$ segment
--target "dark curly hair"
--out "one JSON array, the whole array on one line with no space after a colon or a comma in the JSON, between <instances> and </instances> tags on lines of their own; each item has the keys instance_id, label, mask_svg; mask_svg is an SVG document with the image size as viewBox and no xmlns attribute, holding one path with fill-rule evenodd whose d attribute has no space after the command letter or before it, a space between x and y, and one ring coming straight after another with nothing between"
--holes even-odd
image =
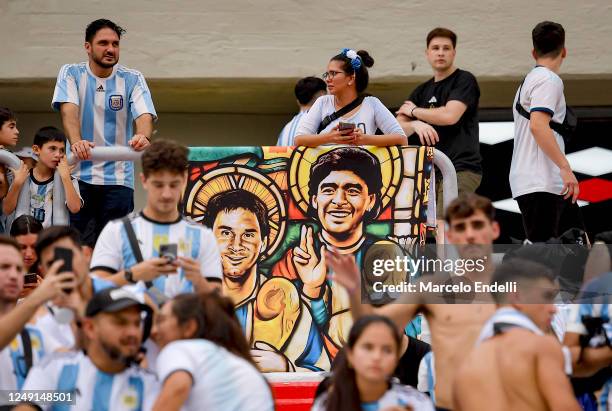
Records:
<instances>
[{"instance_id":1,"label":"dark curly hair","mask_svg":"<svg viewBox=\"0 0 612 411\"><path fill-rule=\"evenodd\" d=\"M189 168L188 155L189 151L187 147L170 140L156 140L145 150L141 158L143 174L146 177L155 172L164 171L168 171L177 174L182 174Z\"/></svg>"},{"instance_id":2,"label":"dark curly hair","mask_svg":"<svg viewBox=\"0 0 612 411\"><path fill-rule=\"evenodd\" d=\"M269 228L267 218L267 208L263 202L256 196L247 190L241 189L235 189L233 190L225 191L217 194L210 199L207 206L206 214L204 220L205 225L212 229L215 220L218 214L222 211L230 211L242 208L251 212L256 216L259 224L262 238L266 237L269 232Z\"/></svg>"},{"instance_id":3,"label":"dark curly hair","mask_svg":"<svg viewBox=\"0 0 612 411\"><path fill-rule=\"evenodd\" d=\"M104 28L109 28L114 31L118 36L120 38L127 31L110 20L106 19L97 19L89 24L86 28L85 35L85 42L91 43L93 39L98 31Z\"/></svg>"}]
</instances>

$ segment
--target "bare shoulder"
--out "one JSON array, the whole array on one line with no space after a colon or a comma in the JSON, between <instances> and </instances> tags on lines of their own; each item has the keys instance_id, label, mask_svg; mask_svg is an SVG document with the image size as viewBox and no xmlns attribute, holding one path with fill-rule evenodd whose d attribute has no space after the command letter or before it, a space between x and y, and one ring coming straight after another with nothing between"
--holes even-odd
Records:
<instances>
[{"instance_id":1,"label":"bare shoulder","mask_svg":"<svg viewBox=\"0 0 612 411\"><path fill-rule=\"evenodd\" d=\"M557 338L551 335L547 335L543 336L534 336L537 340L536 349L538 354L544 354L548 356L555 357L562 361L563 359L562 347L560 343Z\"/></svg>"}]
</instances>

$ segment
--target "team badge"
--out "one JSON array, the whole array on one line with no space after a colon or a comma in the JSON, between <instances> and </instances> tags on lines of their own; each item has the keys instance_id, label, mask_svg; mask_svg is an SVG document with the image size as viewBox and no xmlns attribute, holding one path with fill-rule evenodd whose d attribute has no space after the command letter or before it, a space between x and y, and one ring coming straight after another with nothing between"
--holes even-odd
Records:
<instances>
[{"instance_id":1,"label":"team badge","mask_svg":"<svg viewBox=\"0 0 612 411\"><path fill-rule=\"evenodd\" d=\"M123 96L121 95L111 95L109 98L109 105L110 109L114 111L118 111L122 109L123 107Z\"/></svg>"}]
</instances>

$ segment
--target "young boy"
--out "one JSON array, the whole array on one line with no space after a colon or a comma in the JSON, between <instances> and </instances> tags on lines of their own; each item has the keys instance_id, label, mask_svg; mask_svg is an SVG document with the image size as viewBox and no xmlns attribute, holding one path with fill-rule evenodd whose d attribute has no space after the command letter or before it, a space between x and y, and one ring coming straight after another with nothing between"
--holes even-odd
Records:
<instances>
[{"instance_id":1,"label":"young boy","mask_svg":"<svg viewBox=\"0 0 612 411\"><path fill-rule=\"evenodd\" d=\"M18 141L19 132L16 126L16 116L9 108L0 107L0 149L4 149L8 146L14 147ZM4 164L0 164L0 206L2 205L2 201L7 194L10 183L8 174L9 170ZM4 232L6 220L6 217L0 209L0 233Z\"/></svg>"},{"instance_id":2,"label":"young boy","mask_svg":"<svg viewBox=\"0 0 612 411\"><path fill-rule=\"evenodd\" d=\"M14 179L4 200L2 210L5 215L12 213L16 208L18 199L23 186L28 182L30 191L30 214L46 228L52 225L53 219L53 181L56 168L59 172L65 193L67 209L72 213L78 212L82 206L82 200L80 196L77 180L71 178L71 170L65 154L66 144L66 137L61 131L54 127L43 127L36 133L32 148L39 160L31 170L23 161L20 168L14 171Z\"/></svg>"},{"instance_id":3,"label":"young boy","mask_svg":"<svg viewBox=\"0 0 612 411\"><path fill-rule=\"evenodd\" d=\"M0 149L3 149L7 146L15 147L18 141L19 132L16 126L16 117L10 109L6 108L0 107ZM4 198L8 192L7 169L3 164L0 164L0 200Z\"/></svg>"}]
</instances>

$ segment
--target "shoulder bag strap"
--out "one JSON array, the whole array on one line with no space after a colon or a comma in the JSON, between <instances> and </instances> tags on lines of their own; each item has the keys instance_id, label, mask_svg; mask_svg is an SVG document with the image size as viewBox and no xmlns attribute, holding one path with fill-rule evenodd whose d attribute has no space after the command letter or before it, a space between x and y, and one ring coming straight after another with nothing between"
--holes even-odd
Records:
<instances>
[{"instance_id":1,"label":"shoulder bag strap","mask_svg":"<svg viewBox=\"0 0 612 411\"><path fill-rule=\"evenodd\" d=\"M136 235L131 222L128 216L124 216L121 220L126 231L129 243L136 261L139 263L143 261L143 257L140 249ZM151 288L153 285L152 281L146 281L145 283L147 288Z\"/></svg>"},{"instance_id":2,"label":"shoulder bag strap","mask_svg":"<svg viewBox=\"0 0 612 411\"><path fill-rule=\"evenodd\" d=\"M337 111L325 117L320 124L317 131L317 134L324 130L331 122L348 113L361 104L365 96L359 95L357 98L347 105L343 107Z\"/></svg>"}]
</instances>

